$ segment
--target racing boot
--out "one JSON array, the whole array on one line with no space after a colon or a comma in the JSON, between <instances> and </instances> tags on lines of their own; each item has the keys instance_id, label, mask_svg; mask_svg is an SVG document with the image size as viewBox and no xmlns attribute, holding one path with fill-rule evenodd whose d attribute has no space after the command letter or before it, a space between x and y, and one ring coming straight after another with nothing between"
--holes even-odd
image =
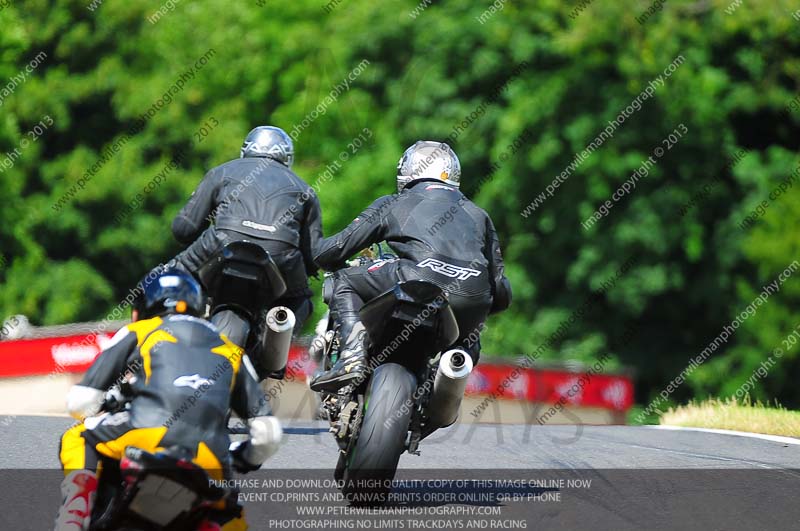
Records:
<instances>
[{"instance_id":1,"label":"racing boot","mask_svg":"<svg viewBox=\"0 0 800 531\"><path fill-rule=\"evenodd\" d=\"M76 470L67 475L61 485L63 500L56 522L55 531L86 531L89 526L98 484L96 473L86 470Z\"/></svg>"},{"instance_id":2,"label":"racing boot","mask_svg":"<svg viewBox=\"0 0 800 531\"><path fill-rule=\"evenodd\" d=\"M366 356L366 331L362 323L358 321L354 325L337 362L327 371L315 375L310 382L310 388L316 392L324 391L335 392L346 385L353 383L359 383L364 377L367 369Z\"/></svg>"}]
</instances>

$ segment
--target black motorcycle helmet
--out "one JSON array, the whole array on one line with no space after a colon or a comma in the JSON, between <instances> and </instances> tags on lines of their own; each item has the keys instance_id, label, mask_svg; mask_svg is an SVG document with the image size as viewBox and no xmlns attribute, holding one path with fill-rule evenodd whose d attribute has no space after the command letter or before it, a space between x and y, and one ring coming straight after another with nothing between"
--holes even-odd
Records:
<instances>
[{"instance_id":1,"label":"black motorcycle helmet","mask_svg":"<svg viewBox=\"0 0 800 531\"><path fill-rule=\"evenodd\" d=\"M192 315L199 317L205 315L206 305L206 298L199 283L188 273L176 268L169 268L159 273L151 273L137 285L138 294L133 306L133 320L149 319L156 316L175 313Z\"/></svg>"}]
</instances>

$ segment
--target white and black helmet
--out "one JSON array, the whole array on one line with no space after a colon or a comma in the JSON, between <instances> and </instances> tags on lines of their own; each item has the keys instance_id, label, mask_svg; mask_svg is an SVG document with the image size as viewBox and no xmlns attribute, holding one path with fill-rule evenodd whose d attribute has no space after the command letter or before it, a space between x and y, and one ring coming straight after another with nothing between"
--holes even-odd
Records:
<instances>
[{"instance_id":1,"label":"white and black helmet","mask_svg":"<svg viewBox=\"0 0 800 531\"><path fill-rule=\"evenodd\" d=\"M294 151L292 139L285 131L280 128L271 126L259 126L250 131L245 139L241 149L241 157L264 157L273 159L291 168L294 158Z\"/></svg>"},{"instance_id":2,"label":"white and black helmet","mask_svg":"<svg viewBox=\"0 0 800 531\"><path fill-rule=\"evenodd\" d=\"M434 141L418 141L406 150L398 163L397 172L397 180L398 192L400 192L411 182L422 179L437 179L456 187L460 186L461 167L458 157L448 144Z\"/></svg>"}]
</instances>

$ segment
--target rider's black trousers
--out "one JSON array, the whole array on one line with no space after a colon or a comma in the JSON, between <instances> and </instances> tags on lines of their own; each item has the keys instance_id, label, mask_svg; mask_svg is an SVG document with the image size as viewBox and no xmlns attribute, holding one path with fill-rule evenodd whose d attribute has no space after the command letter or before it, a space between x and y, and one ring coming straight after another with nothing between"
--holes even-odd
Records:
<instances>
[{"instance_id":1,"label":"rider's black trousers","mask_svg":"<svg viewBox=\"0 0 800 531\"><path fill-rule=\"evenodd\" d=\"M390 290L400 281L421 279L420 272L413 261L399 259L391 261L339 270L335 275L330 308L339 320L341 328L341 337L345 339L349 337L353 327L360 319L359 312L365 303ZM492 299L490 293L468 296L452 293L447 289L450 284L447 279L435 283L446 291L459 326L460 336L452 347L462 348L472 356L473 362L477 364L480 352L480 334L491 307ZM429 277L424 279L430 281Z\"/></svg>"}]
</instances>

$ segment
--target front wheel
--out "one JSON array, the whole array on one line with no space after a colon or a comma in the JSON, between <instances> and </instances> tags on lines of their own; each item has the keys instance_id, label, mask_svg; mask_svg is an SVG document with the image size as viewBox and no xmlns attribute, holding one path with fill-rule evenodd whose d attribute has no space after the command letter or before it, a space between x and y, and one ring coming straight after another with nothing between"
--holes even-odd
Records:
<instances>
[{"instance_id":1,"label":"front wheel","mask_svg":"<svg viewBox=\"0 0 800 531\"><path fill-rule=\"evenodd\" d=\"M416 388L416 377L406 368L398 364L388 363L376 368L370 382L365 405L365 412L356 443L349 455L344 472L343 494L353 505L379 505L385 502L391 482L395 475L400 456L404 452L406 437L413 408L412 396Z\"/></svg>"}]
</instances>

